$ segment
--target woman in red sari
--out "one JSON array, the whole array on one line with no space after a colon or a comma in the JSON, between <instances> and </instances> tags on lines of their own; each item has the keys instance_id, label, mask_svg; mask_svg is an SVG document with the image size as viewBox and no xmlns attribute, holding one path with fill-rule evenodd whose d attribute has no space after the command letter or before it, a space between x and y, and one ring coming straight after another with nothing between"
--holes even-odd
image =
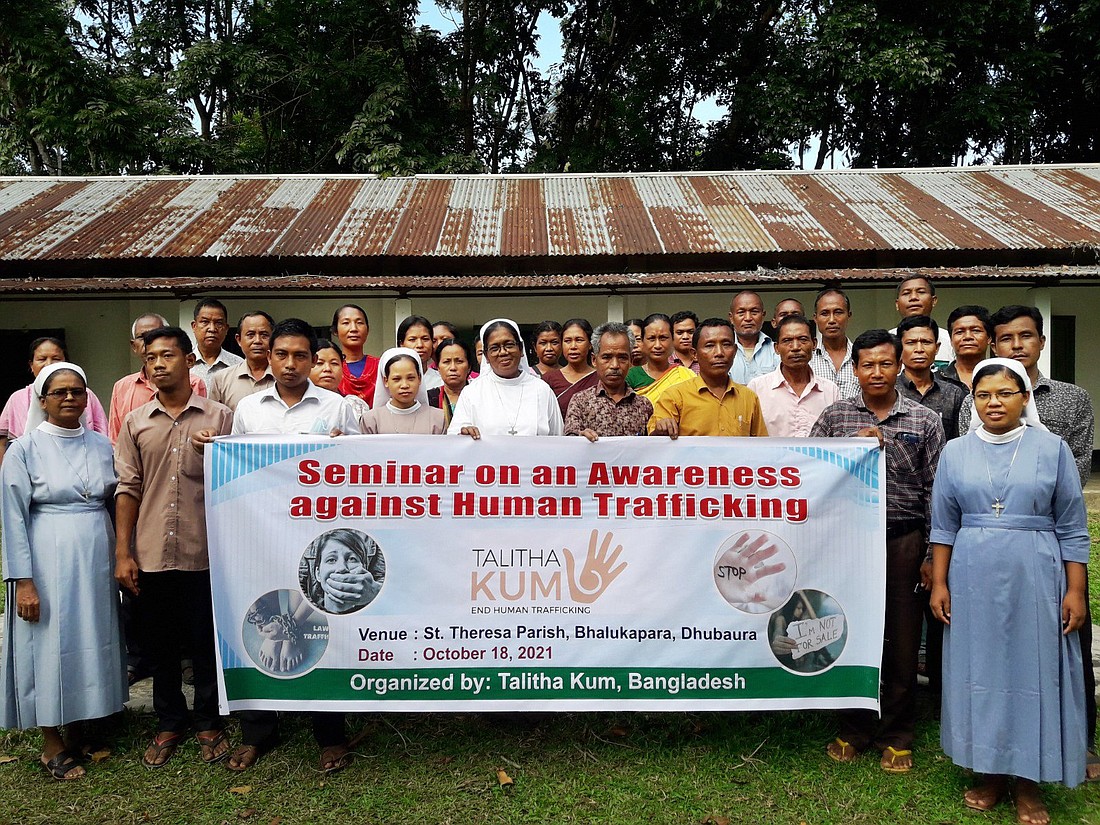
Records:
<instances>
[{"instance_id":1,"label":"woman in red sari","mask_svg":"<svg viewBox=\"0 0 1100 825\"><path fill-rule=\"evenodd\" d=\"M365 312L359 305L347 304L338 309L333 316L331 331L341 345L345 359L342 368L342 376L338 390L340 394L357 396L372 406L378 367L378 358L364 353L364 349L369 335L369 322Z\"/></svg>"}]
</instances>

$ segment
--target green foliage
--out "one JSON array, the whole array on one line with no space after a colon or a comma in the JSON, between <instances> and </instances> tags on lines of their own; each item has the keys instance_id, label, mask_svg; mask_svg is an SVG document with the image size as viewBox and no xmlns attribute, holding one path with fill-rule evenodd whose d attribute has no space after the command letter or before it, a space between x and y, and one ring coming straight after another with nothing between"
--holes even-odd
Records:
<instances>
[{"instance_id":1,"label":"green foliage","mask_svg":"<svg viewBox=\"0 0 1100 825\"><path fill-rule=\"evenodd\" d=\"M434 0L457 24L447 35L414 24L418 0L7 0L0 35L0 172L13 174L370 172L374 173L712 169L825 165L831 159L857 166L910 166L986 162L1100 161L1100 0L664 0L523 0ZM557 21L563 35L561 61L547 71L537 68L540 22ZM698 117L703 103L716 103L724 113L709 124Z\"/></svg>"}]
</instances>

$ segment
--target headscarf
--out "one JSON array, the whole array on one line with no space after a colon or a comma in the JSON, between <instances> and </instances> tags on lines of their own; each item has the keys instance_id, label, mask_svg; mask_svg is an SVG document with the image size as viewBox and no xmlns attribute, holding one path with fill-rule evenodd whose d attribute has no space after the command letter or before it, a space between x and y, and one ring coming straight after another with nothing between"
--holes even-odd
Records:
<instances>
[{"instance_id":1,"label":"headscarf","mask_svg":"<svg viewBox=\"0 0 1100 825\"><path fill-rule=\"evenodd\" d=\"M504 318L497 318L484 323L479 332L479 338L482 342L483 350L480 366L480 373L488 373L493 372L487 357L487 344L485 340L486 331L491 326L498 323L505 323L515 331L516 340L519 347L520 360L519 364L520 374L533 372L529 363L521 332L518 325L514 321Z\"/></svg>"},{"instance_id":2,"label":"headscarf","mask_svg":"<svg viewBox=\"0 0 1100 825\"><path fill-rule=\"evenodd\" d=\"M423 366L419 355L409 347L394 347L385 351L379 361L374 394L374 408L380 408L393 398L384 384L384 378L389 364L398 357L410 357L413 361L421 381L416 400L424 407L428 406L427 390L423 381Z\"/></svg>"},{"instance_id":3,"label":"headscarf","mask_svg":"<svg viewBox=\"0 0 1100 825\"><path fill-rule=\"evenodd\" d=\"M975 366L972 375L976 376L983 368L992 366L1005 368L1022 378L1025 389L1030 396L1021 416L1021 423L1045 431L1049 429L1041 422L1035 403L1033 389L1027 371L1017 360L997 357L983 360ZM977 430L982 424L975 407L972 392L971 397L971 416L969 428L969 433Z\"/></svg>"},{"instance_id":4,"label":"headscarf","mask_svg":"<svg viewBox=\"0 0 1100 825\"><path fill-rule=\"evenodd\" d=\"M32 385L33 396L28 409L25 433L29 433L46 420L46 414L39 402L42 396L48 378L54 373L61 370L69 370L79 375L87 388L87 380L86 375L82 368L74 363L64 361L52 363L46 366L39 372ZM86 429L90 429L87 417L87 407L80 416L80 424Z\"/></svg>"}]
</instances>

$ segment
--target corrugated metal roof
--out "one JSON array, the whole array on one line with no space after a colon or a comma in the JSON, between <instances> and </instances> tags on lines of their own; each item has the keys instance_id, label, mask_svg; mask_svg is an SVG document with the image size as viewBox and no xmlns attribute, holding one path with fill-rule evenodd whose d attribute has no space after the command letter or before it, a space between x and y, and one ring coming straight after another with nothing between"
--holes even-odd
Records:
<instances>
[{"instance_id":1,"label":"corrugated metal roof","mask_svg":"<svg viewBox=\"0 0 1100 825\"><path fill-rule=\"evenodd\" d=\"M904 274L923 274L941 284L956 282L983 282L1003 284L1049 282L1084 282L1100 280L1100 266L1067 267L1001 267L890 269L817 269L807 270L767 269L740 271L482 276L387 276L369 277L310 274L241 278L196 277L116 278L0 278L0 293L16 295L169 293L184 295L218 293L316 292L320 291L405 293L468 292L483 294L488 291L577 289L592 292L627 292L661 288L701 289L736 284L762 286L796 283L808 288L837 281L850 286L898 282Z\"/></svg>"},{"instance_id":2,"label":"corrugated metal roof","mask_svg":"<svg viewBox=\"0 0 1100 825\"><path fill-rule=\"evenodd\" d=\"M708 174L433 176L382 179L358 176L288 176L75 178L0 178L0 275L74 274L78 263L94 274L153 272L257 275L307 271L359 275L505 275L510 272L725 271L782 265L832 268L1093 263L1100 243L1100 165L1045 166L815 172L732 172Z\"/></svg>"}]
</instances>

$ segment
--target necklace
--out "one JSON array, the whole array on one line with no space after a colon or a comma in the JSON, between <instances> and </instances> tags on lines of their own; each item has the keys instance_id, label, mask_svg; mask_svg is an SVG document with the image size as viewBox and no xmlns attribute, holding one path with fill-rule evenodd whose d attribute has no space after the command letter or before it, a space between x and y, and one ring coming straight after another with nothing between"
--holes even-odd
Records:
<instances>
[{"instance_id":1,"label":"necklace","mask_svg":"<svg viewBox=\"0 0 1100 825\"><path fill-rule=\"evenodd\" d=\"M1005 508L1003 500L1007 487L1012 468L1016 459L1024 434L1021 433L1014 451L999 494L999 496L994 488L988 459L987 450L983 445L983 456L985 459L987 474L990 486L991 495L994 496L991 508L998 519Z\"/></svg>"},{"instance_id":2,"label":"necklace","mask_svg":"<svg viewBox=\"0 0 1100 825\"><path fill-rule=\"evenodd\" d=\"M88 452L86 441L86 435L82 434L80 438L83 449L85 472L82 476L69 459L64 449L59 446L59 450L66 463L70 466L74 474L83 486L81 494L85 501L89 500L91 495L90 486L90 474Z\"/></svg>"},{"instance_id":3,"label":"necklace","mask_svg":"<svg viewBox=\"0 0 1100 825\"><path fill-rule=\"evenodd\" d=\"M517 435L517 429L518 419L522 411L522 403L525 390L525 383L520 383L521 390L516 412L511 426L507 433L513 436ZM495 393L502 410L506 408L498 386L494 383L493 385Z\"/></svg>"}]
</instances>

